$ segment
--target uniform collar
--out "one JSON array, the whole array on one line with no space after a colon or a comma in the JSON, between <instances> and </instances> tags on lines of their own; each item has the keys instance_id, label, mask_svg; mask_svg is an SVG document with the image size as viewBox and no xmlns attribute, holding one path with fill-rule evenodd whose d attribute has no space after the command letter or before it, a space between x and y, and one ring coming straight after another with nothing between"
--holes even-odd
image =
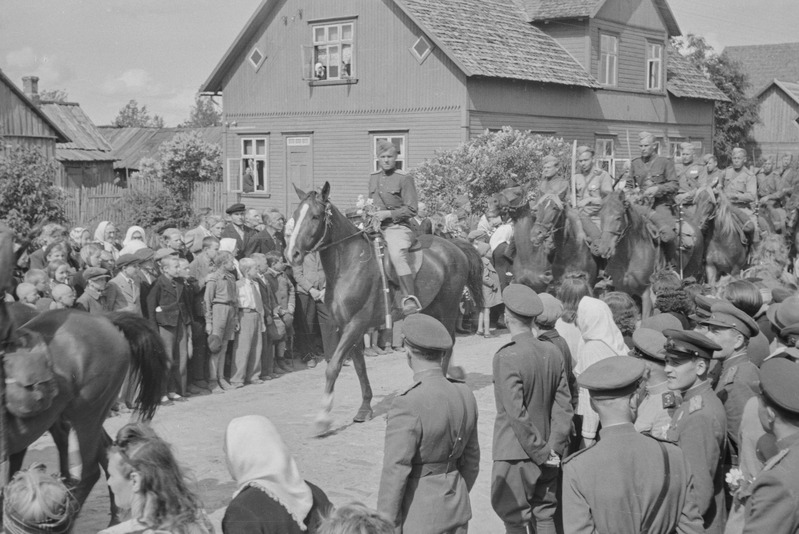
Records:
<instances>
[{"instance_id":1,"label":"uniform collar","mask_svg":"<svg viewBox=\"0 0 799 534\"><path fill-rule=\"evenodd\" d=\"M444 377L442 369L438 368L431 368L415 373L413 377L414 382L420 382L427 378L433 378Z\"/></svg>"},{"instance_id":2,"label":"uniform collar","mask_svg":"<svg viewBox=\"0 0 799 534\"><path fill-rule=\"evenodd\" d=\"M712 383L708 380L706 380L701 383L692 387L682 394L683 402L688 400L693 397L698 396L712 389Z\"/></svg>"},{"instance_id":3,"label":"uniform collar","mask_svg":"<svg viewBox=\"0 0 799 534\"><path fill-rule=\"evenodd\" d=\"M738 354L728 357L722 364L722 369L725 370L742 364L749 361L747 353L745 351Z\"/></svg>"},{"instance_id":4,"label":"uniform collar","mask_svg":"<svg viewBox=\"0 0 799 534\"><path fill-rule=\"evenodd\" d=\"M621 423L606 427L601 428L599 432L601 439L607 438L611 436L617 435L621 435L638 434L633 423Z\"/></svg>"},{"instance_id":5,"label":"uniform collar","mask_svg":"<svg viewBox=\"0 0 799 534\"><path fill-rule=\"evenodd\" d=\"M799 431L787 437L777 441L777 446L780 450L784 449L789 448L798 443L799 443Z\"/></svg>"},{"instance_id":6,"label":"uniform collar","mask_svg":"<svg viewBox=\"0 0 799 534\"><path fill-rule=\"evenodd\" d=\"M652 396L667 392L668 390L668 381L666 380L662 382L653 386L646 386L646 390L648 395Z\"/></svg>"},{"instance_id":7,"label":"uniform collar","mask_svg":"<svg viewBox=\"0 0 799 534\"><path fill-rule=\"evenodd\" d=\"M529 338L536 339L536 338L532 331L528 331L530 332L524 332L516 335L512 337L511 341L516 342L520 340Z\"/></svg>"}]
</instances>

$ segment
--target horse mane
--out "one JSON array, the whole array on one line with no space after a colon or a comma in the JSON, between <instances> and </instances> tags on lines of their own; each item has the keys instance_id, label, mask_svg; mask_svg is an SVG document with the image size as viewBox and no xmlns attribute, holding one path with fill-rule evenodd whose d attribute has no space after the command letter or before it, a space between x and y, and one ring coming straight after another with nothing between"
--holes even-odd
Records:
<instances>
[{"instance_id":1,"label":"horse mane","mask_svg":"<svg viewBox=\"0 0 799 534\"><path fill-rule=\"evenodd\" d=\"M617 209L627 212L631 233L643 239L651 240L651 236L648 227L648 220L638 212L631 204L627 202L623 191L614 191L605 198L605 205L609 205L618 204Z\"/></svg>"},{"instance_id":2,"label":"horse mane","mask_svg":"<svg viewBox=\"0 0 799 534\"><path fill-rule=\"evenodd\" d=\"M740 226L733 213L731 207L732 207L728 199L725 194L721 193L719 196L717 203L715 221L716 219L716 227L720 233L720 234L730 236L738 235L740 231Z\"/></svg>"}]
</instances>

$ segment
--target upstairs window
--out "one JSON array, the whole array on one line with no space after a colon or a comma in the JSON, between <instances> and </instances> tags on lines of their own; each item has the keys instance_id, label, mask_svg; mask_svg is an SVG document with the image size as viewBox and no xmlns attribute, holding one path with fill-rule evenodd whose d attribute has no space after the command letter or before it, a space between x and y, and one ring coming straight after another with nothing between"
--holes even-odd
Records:
<instances>
[{"instance_id":1,"label":"upstairs window","mask_svg":"<svg viewBox=\"0 0 799 534\"><path fill-rule=\"evenodd\" d=\"M618 43L618 36L600 33L600 40L599 71L599 80L600 84L610 86L617 86Z\"/></svg>"},{"instance_id":2,"label":"upstairs window","mask_svg":"<svg viewBox=\"0 0 799 534\"><path fill-rule=\"evenodd\" d=\"M354 56L353 49L355 25L352 21L312 25L313 45L313 80L340 80L354 77Z\"/></svg>"},{"instance_id":3,"label":"upstairs window","mask_svg":"<svg viewBox=\"0 0 799 534\"><path fill-rule=\"evenodd\" d=\"M647 48L646 73L647 77L646 88L648 90L662 90L662 61L663 47L661 44L653 43L647 43Z\"/></svg>"}]
</instances>

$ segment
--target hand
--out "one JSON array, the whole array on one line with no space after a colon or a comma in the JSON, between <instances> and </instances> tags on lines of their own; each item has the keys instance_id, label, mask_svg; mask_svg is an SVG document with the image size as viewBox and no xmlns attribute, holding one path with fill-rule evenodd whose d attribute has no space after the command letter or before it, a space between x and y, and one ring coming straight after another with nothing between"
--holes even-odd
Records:
<instances>
[{"instance_id":1,"label":"hand","mask_svg":"<svg viewBox=\"0 0 799 534\"><path fill-rule=\"evenodd\" d=\"M654 197L657 193L659 189L658 186L649 186L644 192L644 196L650 197Z\"/></svg>"},{"instance_id":2,"label":"hand","mask_svg":"<svg viewBox=\"0 0 799 534\"><path fill-rule=\"evenodd\" d=\"M310 288L309 293L309 294L314 300L318 300L320 292L315 288Z\"/></svg>"},{"instance_id":3,"label":"hand","mask_svg":"<svg viewBox=\"0 0 799 534\"><path fill-rule=\"evenodd\" d=\"M206 325L205 332L206 330L206 334L210 336L212 333L212 325Z\"/></svg>"},{"instance_id":4,"label":"hand","mask_svg":"<svg viewBox=\"0 0 799 534\"><path fill-rule=\"evenodd\" d=\"M391 212L388 210L380 210L375 213L375 217L381 221L392 217Z\"/></svg>"},{"instance_id":5,"label":"hand","mask_svg":"<svg viewBox=\"0 0 799 534\"><path fill-rule=\"evenodd\" d=\"M580 445L581 449L587 448L592 446L596 443L596 439L594 438L588 438L582 437Z\"/></svg>"},{"instance_id":6,"label":"hand","mask_svg":"<svg viewBox=\"0 0 799 534\"><path fill-rule=\"evenodd\" d=\"M325 298L326 289L322 289L319 293L319 296L317 300L320 302L323 302Z\"/></svg>"}]
</instances>

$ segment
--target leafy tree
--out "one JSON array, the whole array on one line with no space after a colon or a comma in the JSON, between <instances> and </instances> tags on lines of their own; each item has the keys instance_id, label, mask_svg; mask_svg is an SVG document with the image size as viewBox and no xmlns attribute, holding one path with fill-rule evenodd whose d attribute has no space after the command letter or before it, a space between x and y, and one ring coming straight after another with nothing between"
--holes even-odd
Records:
<instances>
[{"instance_id":1,"label":"leafy tree","mask_svg":"<svg viewBox=\"0 0 799 534\"><path fill-rule=\"evenodd\" d=\"M163 118L157 115L150 115L146 105L139 107L137 100L130 100L119 112L113 123L114 127L145 127L164 128L164 123Z\"/></svg>"},{"instance_id":2,"label":"leafy tree","mask_svg":"<svg viewBox=\"0 0 799 534\"><path fill-rule=\"evenodd\" d=\"M759 114L759 104L756 99L745 96L749 85L748 75L743 71L741 65L724 53L720 55L700 36L690 34L684 37L672 39L672 44L677 50L688 58L729 98L730 102L716 101L714 108L715 128L713 140L713 149L719 160L720 165L725 166L729 164L732 148L745 146L750 137L753 126L760 121Z\"/></svg>"},{"instance_id":3,"label":"leafy tree","mask_svg":"<svg viewBox=\"0 0 799 534\"><path fill-rule=\"evenodd\" d=\"M62 191L54 185L58 170L57 163L46 159L38 149L18 145L6 150L4 157L0 157L0 218L19 234L27 234L33 226L43 221L62 223L66 220L64 206L65 199ZM5 144L0 137L0 145Z\"/></svg>"},{"instance_id":4,"label":"leafy tree","mask_svg":"<svg viewBox=\"0 0 799 534\"><path fill-rule=\"evenodd\" d=\"M189 119L180 125L182 127L189 127L194 128L218 126L221 125L221 113L218 109L216 103L211 96L195 95L195 103L191 110Z\"/></svg>"},{"instance_id":5,"label":"leafy tree","mask_svg":"<svg viewBox=\"0 0 799 534\"><path fill-rule=\"evenodd\" d=\"M43 90L39 92L40 100L42 101L63 103L68 102L69 96L65 90L61 89L56 89L52 90Z\"/></svg>"}]
</instances>

